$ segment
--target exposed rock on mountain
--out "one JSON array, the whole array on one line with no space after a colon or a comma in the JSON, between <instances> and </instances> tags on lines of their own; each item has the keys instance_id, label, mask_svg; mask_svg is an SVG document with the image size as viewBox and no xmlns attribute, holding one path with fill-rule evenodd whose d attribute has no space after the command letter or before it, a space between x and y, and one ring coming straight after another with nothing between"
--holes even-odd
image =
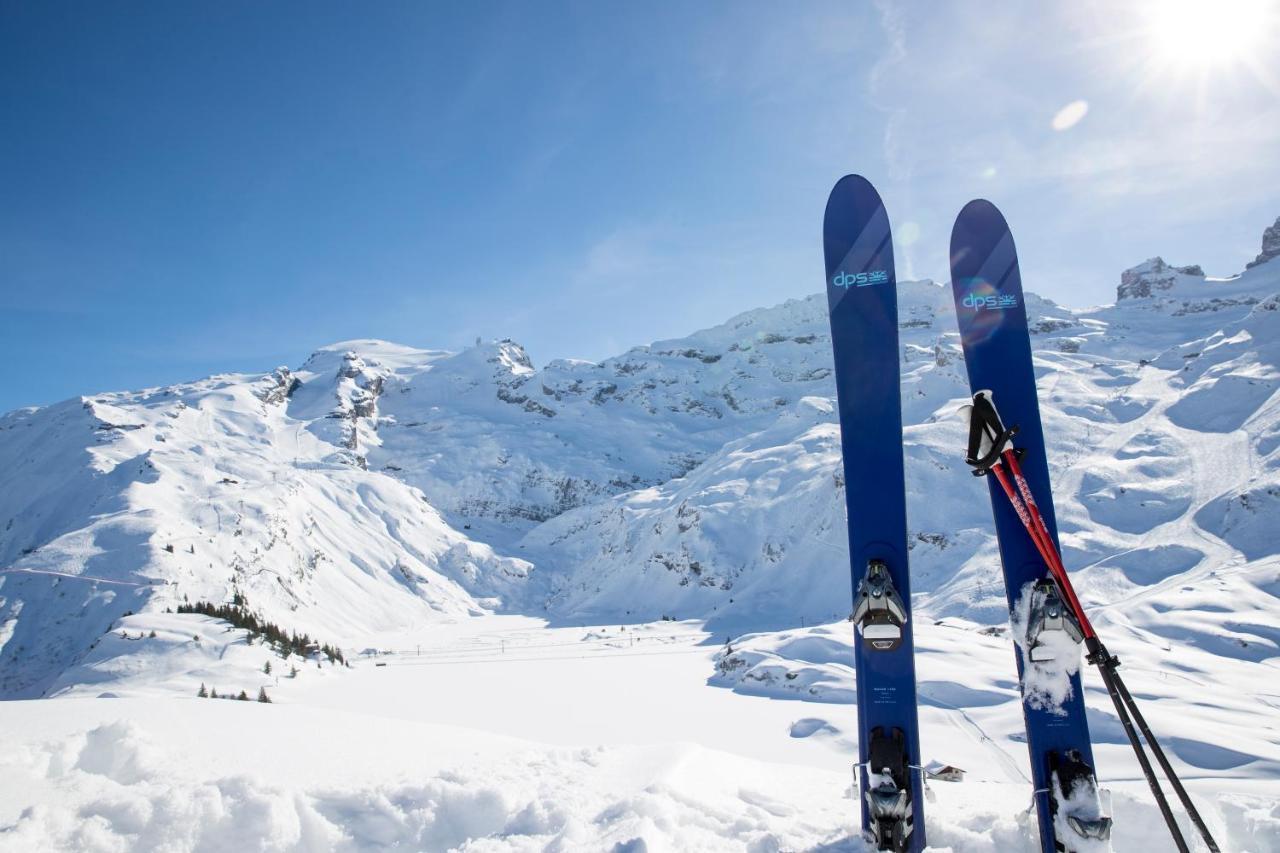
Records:
<instances>
[{"instance_id":1,"label":"exposed rock on mountain","mask_svg":"<svg viewBox=\"0 0 1280 853\"><path fill-rule=\"evenodd\" d=\"M1280 216L1275 223L1264 230L1262 241L1261 251L1254 260L1246 264L1249 269L1266 262L1280 255Z\"/></svg>"},{"instance_id":2,"label":"exposed rock on mountain","mask_svg":"<svg viewBox=\"0 0 1280 853\"><path fill-rule=\"evenodd\" d=\"M1117 301L1129 299L1149 297L1171 289L1178 283L1180 277L1189 277L1204 278L1204 271L1197 265L1178 267L1170 266L1161 257L1155 257L1139 265L1124 271L1121 276L1121 283L1117 290Z\"/></svg>"}]
</instances>

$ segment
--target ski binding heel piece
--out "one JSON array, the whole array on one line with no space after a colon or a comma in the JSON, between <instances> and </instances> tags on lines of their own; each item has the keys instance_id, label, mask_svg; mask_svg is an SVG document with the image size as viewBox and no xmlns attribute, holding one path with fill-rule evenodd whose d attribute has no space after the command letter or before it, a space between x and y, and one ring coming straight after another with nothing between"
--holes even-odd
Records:
<instances>
[{"instance_id":1,"label":"ski binding heel piece","mask_svg":"<svg viewBox=\"0 0 1280 853\"><path fill-rule=\"evenodd\" d=\"M907 851L913 827L913 819L908 769L909 764L902 730L895 728L887 736L882 726L872 729L867 770L869 782L865 796L872 838L878 850Z\"/></svg>"},{"instance_id":2,"label":"ski binding heel piece","mask_svg":"<svg viewBox=\"0 0 1280 853\"><path fill-rule=\"evenodd\" d=\"M1028 660L1035 663L1051 662L1059 657L1061 644L1050 641L1050 633L1064 634L1075 644L1082 643L1084 635L1080 625L1063 601L1056 583L1049 577L1037 582L1031 592L1032 597L1027 628L1026 644Z\"/></svg>"},{"instance_id":3,"label":"ski binding heel piece","mask_svg":"<svg viewBox=\"0 0 1280 853\"><path fill-rule=\"evenodd\" d=\"M894 585L885 562L879 559L873 559L868 562L867 573L859 587L858 600L851 618L866 644L875 651L892 651L900 645L902 638L902 626L907 620L906 609Z\"/></svg>"},{"instance_id":4,"label":"ski binding heel piece","mask_svg":"<svg viewBox=\"0 0 1280 853\"><path fill-rule=\"evenodd\" d=\"M1075 749L1063 754L1051 753L1049 757L1052 783L1051 806L1059 839L1056 847L1068 851L1097 849L1091 841L1107 842L1110 838L1112 819L1102 815L1096 778L1093 770ZM1069 830L1075 838L1086 839L1083 844L1073 844L1063 830Z\"/></svg>"}]
</instances>

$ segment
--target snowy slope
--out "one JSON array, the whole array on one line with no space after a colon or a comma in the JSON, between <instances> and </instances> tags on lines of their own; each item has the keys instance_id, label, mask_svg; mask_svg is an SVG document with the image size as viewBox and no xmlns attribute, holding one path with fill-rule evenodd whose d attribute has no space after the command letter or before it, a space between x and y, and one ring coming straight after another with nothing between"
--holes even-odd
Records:
<instances>
[{"instance_id":1,"label":"snowy slope","mask_svg":"<svg viewBox=\"0 0 1280 853\"><path fill-rule=\"evenodd\" d=\"M416 624L436 613L478 613L527 576L529 564L504 557L452 529L417 490L386 474L363 471L347 442L355 385L337 366L342 352L322 351L308 363L332 361L333 372L277 373L269 377L221 376L183 386L73 400L40 410L21 410L0 418L0 467L6 474L0 494L0 566L0 696L39 696L125 612L170 608L185 600L223 602L237 589L267 618L329 641L344 642L375 627ZM286 392L294 378L305 379L298 402L305 417L292 417Z\"/></svg>"}]
</instances>

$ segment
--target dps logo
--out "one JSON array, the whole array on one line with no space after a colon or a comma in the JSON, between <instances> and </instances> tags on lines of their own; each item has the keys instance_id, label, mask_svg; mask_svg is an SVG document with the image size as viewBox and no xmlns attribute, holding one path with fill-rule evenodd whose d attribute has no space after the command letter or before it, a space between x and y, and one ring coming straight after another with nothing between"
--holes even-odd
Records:
<instances>
[{"instance_id":1,"label":"dps logo","mask_svg":"<svg viewBox=\"0 0 1280 853\"><path fill-rule=\"evenodd\" d=\"M867 272L849 273L841 271L832 278L832 285L839 288L861 287L888 282L887 270L877 270Z\"/></svg>"},{"instance_id":2,"label":"dps logo","mask_svg":"<svg viewBox=\"0 0 1280 853\"><path fill-rule=\"evenodd\" d=\"M989 310L1002 310L1019 306L1017 296L1001 294L992 294L980 295L972 292L963 297L962 306L978 311Z\"/></svg>"}]
</instances>

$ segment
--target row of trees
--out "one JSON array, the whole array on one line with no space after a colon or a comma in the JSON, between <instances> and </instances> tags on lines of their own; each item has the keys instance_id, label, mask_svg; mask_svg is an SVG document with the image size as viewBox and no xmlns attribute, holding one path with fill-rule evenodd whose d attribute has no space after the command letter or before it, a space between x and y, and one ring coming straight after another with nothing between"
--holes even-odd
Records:
<instances>
[{"instance_id":1,"label":"row of trees","mask_svg":"<svg viewBox=\"0 0 1280 853\"><path fill-rule=\"evenodd\" d=\"M274 623L262 619L249 609L243 596L237 590L230 604L215 604L206 601L178 604L176 612L180 614L201 614L226 621L235 627L249 631L252 638L263 637L276 648L279 653L286 657L293 653L304 659L316 650L332 661L346 666L346 660L340 649L327 643L320 644L305 633L288 632Z\"/></svg>"},{"instance_id":2,"label":"row of trees","mask_svg":"<svg viewBox=\"0 0 1280 853\"><path fill-rule=\"evenodd\" d=\"M216 688L208 688L202 683L196 695L201 698L228 699L243 701L249 701L249 697L245 691L241 690L237 696L230 693L218 694ZM272 703L264 687L260 687L256 701L263 703Z\"/></svg>"}]
</instances>

